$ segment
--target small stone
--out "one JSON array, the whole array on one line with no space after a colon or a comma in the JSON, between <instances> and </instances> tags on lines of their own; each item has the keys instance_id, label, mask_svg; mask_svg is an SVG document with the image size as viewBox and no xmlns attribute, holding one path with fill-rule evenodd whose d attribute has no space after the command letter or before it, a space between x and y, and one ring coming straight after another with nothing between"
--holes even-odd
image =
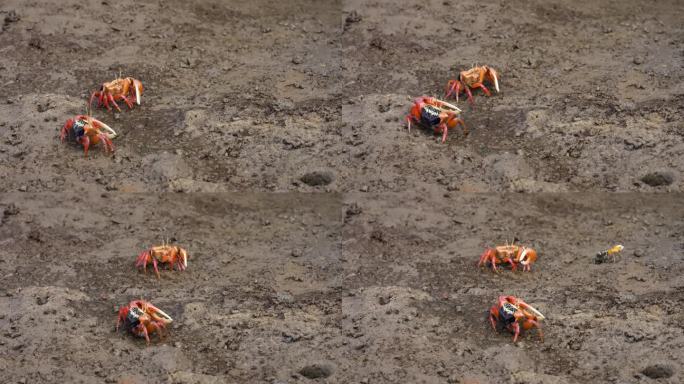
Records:
<instances>
[{"instance_id":1,"label":"small stone","mask_svg":"<svg viewBox=\"0 0 684 384\"><path fill-rule=\"evenodd\" d=\"M334 180L334 176L332 172L326 171L315 171L305 174L299 179L306 184L310 186L322 186L330 184Z\"/></svg>"},{"instance_id":2,"label":"small stone","mask_svg":"<svg viewBox=\"0 0 684 384\"><path fill-rule=\"evenodd\" d=\"M360 22L362 19L361 14L360 16L356 10L352 10L347 16L345 20L345 25L347 25L347 26L351 24Z\"/></svg>"},{"instance_id":3,"label":"small stone","mask_svg":"<svg viewBox=\"0 0 684 384\"><path fill-rule=\"evenodd\" d=\"M640 180L646 184L653 187L673 184L672 183L674 179L671 173L657 171L644 175Z\"/></svg>"},{"instance_id":4,"label":"small stone","mask_svg":"<svg viewBox=\"0 0 684 384\"><path fill-rule=\"evenodd\" d=\"M633 63L637 65L641 65L643 63L644 59L641 57L638 56L633 58Z\"/></svg>"},{"instance_id":5,"label":"small stone","mask_svg":"<svg viewBox=\"0 0 684 384\"><path fill-rule=\"evenodd\" d=\"M29 39L29 46L33 48L35 48L41 50L45 49L45 44L43 40L36 36L35 36Z\"/></svg>"},{"instance_id":6,"label":"small stone","mask_svg":"<svg viewBox=\"0 0 684 384\"><path fill-rule=\"evenodd\" d=\"M367 192L369 191L369 187L367 185L363 185L360 189L361 192Z\"/></svg>"},{"instance_id":7,"label":"small stone","mask_svg":"<svg viewBox=\"0 0 684 384\"><path fill-rule=\"evenodd\" d=\"M298 65L303 63L303 59L300 57L297 56L293 57L292 60L291 60L293 64Z\"/></svg>"},{"instance_id":8,"label":"small stone","mask_svg":"<svg viewBox=\"0 0 684 384\"><path fill-rule=\"evenodd\" d=\"M347 208L345 214L346 218L350 218L354 216L358 215L362 213L362 208L355 202L354 202Z\"/></svg>"},{"instance_id":9,"label":"small stone","mask_svg":"<svg viewBox=\"0 0 684 384\"><path fill-rule=\"evenodd\" d=\"M295 302L295 300L294 296L289 293L285 292L277 292L275 295L274 299L279 303L286 304L291 304Z\"/></svg>"},{"instance_id":10,"label":"small stone","mask_svg":"<svg viewBox=\"0 0 684 384\"><path fill-rule=\"evenodd\" d=\"M643 252L642 251L637 249L633 251L633 255L636 257L641 257L643 256Z\"/></svg>"},{"instance_id":11,"label":"small stone","mask_svg":"<svg viewBox=\"0 0 684 384\"><path fill-rule=\"evenodd\" d=\"M331 366L324 364L312 364L305 367L299 370L299 374L309 379L326 378L333 374L333 369Z\"/></svg>"},{"instance_id":12,"label":"small stone","mask_svg":"<svg viewBox=\"0 0 684 384\"><path fill-rule=\"evenodd\" d=\"M297 258L302 256L302 251L298 249L293 249L290 254L293 257Z\"/></svg>"},{"instance_id":13,"label":"small stone","mask_svg":"<svg viewBox=\"0 0 684 384\"><path fill-rule=\"evenodd\" d=\"M3 216L12 216L17 215L20 211L18 207L13 203L10 203L4 210L3 214L5 215Z\"/></svg>"},{"instance_id":14,"label":"small stone","mask_svg":"<svg viewBox=\"0 0 684 384\"><path fill-rule=\"evenodd\" d=\"M5 24L7 24L19 21L20 20L20 16L17 14L15 10L10 10L4 19Z\"/></svg>"},{"instance_id":15,"label":"small stone","mask_svg":"<svg viewBox=\"0 0 684 384\"><path fill-rule=\"evenodd\" d=\"M666 378L670 378L674 374L673 369L668 366L657 364L646 367L646 368L641 371L641 373L648 377L652 379Z\"/></svg>"},{"instance_id":16,"label":"small stone","mask_svg":"<svg viewBox=\"0 0 684 384\"><path fill-rule=\"evenodd\" d=\"M380 50L386 50L386 45L383 39L379 37L375 37L371 39L370 44L369 42L370 47Z\"/></svg>"}]
</instances>

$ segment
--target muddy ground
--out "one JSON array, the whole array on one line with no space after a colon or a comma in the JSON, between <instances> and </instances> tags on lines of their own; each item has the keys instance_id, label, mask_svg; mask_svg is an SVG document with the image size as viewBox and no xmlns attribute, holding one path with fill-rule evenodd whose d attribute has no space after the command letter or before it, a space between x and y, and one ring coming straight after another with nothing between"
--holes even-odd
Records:
<instances>
[{"instance_id":1,"label":"muddy ground","mask_svg":"<svg viewBox=\"0 0 684 384\"><path fill-rule=\"evenodd\" d=\"M492 383L681 382L683 377L684 229L684 88L684 6L678 1L363 1L52 1L0 1L0 326L0 382L235 383ZM415 95L441 95L446 81L474 64L489 64L501 72L501 92L489 98L476 91L474 108L460 100L469 135L453 130L444 145L430 131L406 130L403 120ZM57 140L64 120L85 111L88 94L120 72L144 81L143 105L122 113L92 112L120 133L113 156L94 147L86 159L78 145ZM513 345L510 333L496 333L486 323L486 312L500 294L520 295L547 315L543 343L532 332ZM114 331L117 307L140 296L152 301L175 318L165 339L146 342ZM474 266L483 248L512 239L535 247L541 254L531 273L492 273ZM191 266L183 273L164 271L161 281L133 270L136 253L166 238L189 249ZM627 247L616 263L594 264L594 253L619 242Z\"/></svg>"}]
</instances>

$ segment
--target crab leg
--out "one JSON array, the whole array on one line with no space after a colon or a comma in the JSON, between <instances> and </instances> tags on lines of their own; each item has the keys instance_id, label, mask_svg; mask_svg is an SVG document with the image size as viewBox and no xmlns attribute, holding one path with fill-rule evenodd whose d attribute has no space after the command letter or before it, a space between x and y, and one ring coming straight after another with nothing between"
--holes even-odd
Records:
<instances>
[{"instance_id":1,"label":"crab leg","mask_svg":"<svg viewBox=\"0 0 684 384\"><path fill-rule=\"evenodd\" d=\"M125 319L127 310L126 311L126 307L121 307L123 308L120 308L116 326L116 331L118 332L119 327L122 320L123 319Z\"/></svg>"},{"instance_id":2,"label":"crab leg","mask_svg":"<svg viewBox=\"0 0 684 384\"><path fill-rule=\"evenodd\" d=\"M537 331L542 342L543 342L544 338L542 329L540 324L536 321L534 321L534 323L536 327Z\"/></svg>"},{"instance_id":3,"label":"crab leg","mask_svg":"<svg viewBox=\"0 0 684 384\"><path fill-rule=\"evenodd\" d=\"M90 140L88 136L83 136L81 139L81 144L83 145L84 149L84 157L87 157L88 152L90 144Z\"/></svg>"},{"instance_id":4,"label":"crab leg","mask_svg":"<svg viewBox=\"0 0 684 384\"><path fill-rule=\"evenodd\" d=\"M158 268L157 260L154 256L152 259L155 272L158 278L160 278L160 276Z\"/></svg>"},{"instance_id":5,"label":"crab leg","mask_svg":"<svg viewBox=\"0 0 684 384\"><path fill-rule=\"evenodd\" d=\"M150 344L150 340L148 332L146 326L141 323L141 324L138 326L142 328L143 333L146 340L147 345L148 345Z\"/></svg>"},{"instance_id":6,"label":"crab leg","mask_svg":"<svg viewBox=\"0 0 684 384\"><path fill-rule=\"evenodd\" d=\"M113 95L111 94L109 94L108 97L109 100L114 106L117 110L119 112L121 112L121 110L118 105L114 99Z\"/></svg>"},{"instance_id":7,"label":"crab leg","mask_svg":"<svg viewBox=\"0 0 684 384\"><path fill-rule=\"evenodd\" d=\"M438 126L438 128L441 128L442 134L442 138L441 142L442 144L446 142L447 134L448 130L448 126L445 124L441 124L443 125ZM436 127L435 131L436 130L438 132Z\"/></svg>"},{"instance_id":8,"label":"crab leg","mask_svg":"<svg viewBox=\"0 0 684 384\"><path fill-rule=\"evenodd\" d=\"M499 318L496 318L498 310L497 310L496 306L494 306L490 308L490 312L489 319L493 329L496 331L496 323L498 319Z\"/></svg>"},{"instance_id":9,"label":"crab leg","mask_svg":"<svg viewBox=\"0 0 684 384\"><path fill-rule=\"evenodd\" d=\"M102 103L106 108L109 111L111 111L111 108L109 104L108 98L103 91L101 98L102 102Z\"/></svg>"},{"instance_id":10,"label":"crab leg","mask_svg":"<svg viewBox=\"0 0 684 384\"><path fill-rule=\"evenodd\" d=\"M92 106L93 101L97 95L98 98L98 107L102 104L99 101L99 93L100 92L96 91L91 94L91 95L89 103L89 106Z\"/></svg>"},{"instance_id":11,"label":"crab leg","mask_svg":"<svg viewBox=\"0 0 684 384\"><path fill-rule=\"evenodd\" d=\"M146 252L142 252L138 257L136 261L136 267L138 267L138 268L144 265L148 262L149 258L149 252L145 251Z\"/></svg>"},{"instance_id":12,"label":"crab leg","mask_svg":"<svg viewBox=\"0 0 684 384\"><path fill-rule=\"evenodd\" d=\"M458 82L459 81L454 80L450 80L448 83L447 87L447 91L445 95L445 99L447 98L453 93L457 86Z\"/></svg>"},{"instance_id":13,"label":"crab leg","mask_svg":"<svg viewBox=\"0 0 684 384\"><path fill-rule=\"evenodd\" d=\"M454 121L454 128L459 124L463 127L464 135L466 135L468 134L468 130L463 120L459 118L456 118L452 121Z\"/></svg>"},{"instance_id":14,"label":"crab leg","mask_svg":"<svg viewBox=\"0 0 684 384\"><path fill-rule=\"evenodd\" d=\"M60 139L62 142L64 141L69 130L71 130L73 126L74 122L74 120L69 118L62 128L60 134Z\"/></svg>"},{"instance_id":15,"label":"crab leg","mask_svg":"<svg viewBox=\"0 0 684 384\"><path fill-rule=\"evenodd\" d=\"M492 268L493 271L498 273L499 272L496 266L496 257L493 255L492 255L490 260Z\"/></svg>"},{"instance_id":16,"label":"crab leg","mask_svg":"<svg viewBox=\"0 0 684 384\"><path fill-rule=\"evenodd\" d=\"M518 338L520 331L520 325L516 322L512 324L512 327L515 333L514 334L513 342L516 342Z\"/></svg>"},{"instance_id":17,"label":"crab leg","mask_svg":"<svg viewBox=\"0 0 684 384\"><path fill-rule=\"evenodd\" d=\"M472 106L473 104L474 106L474 102L472 94L469 86L465 85L464 88L468 96L468 99Z\"/></svg>"},{"instance_id":18,"label":"crab leg","mask_svg":"<svg viewBox=\"0 0 684 384\"><path fill-rule=\"evenodd\" d=\"M473 84L472 88L481 88L487 96L491 96L491 94L489 90L487 88L483 83L477 83Z\"/></svg>"},{"instance_id":19,"label":"crab leg","mask_svg":"<svg viewBox=\"0 0 684 384\"><path fill-rule=\"evenodd\" d=\"M504 258L504 262L508 262L511 266L511 267L514 272L517 268L517 265L515 263L512 258L508 257L505 260Z\"/></svg>"},{"instance_id":20,"label":"crab leg","mask_svg":"<svg viewBox=\"0 0 684 384\"><path fill-rule=\"evenodd\" d=\"M113 98L116 100L122 100L125 102L129 109L131 109L133 108L133 104L132 103L127 96L118 95Z\"/></svg>"},{"instance_id":21,"label":"crab leg","mask_svg":"<svg viewBox=\"0 0 684 384\"><path fill-rule=\"evenodd\" d=\"M486 261L489 256L490 251L489 249L485 249L485 250L482 254L478 263L478 267L480 267Z\"/></svg>"}]
</instances>

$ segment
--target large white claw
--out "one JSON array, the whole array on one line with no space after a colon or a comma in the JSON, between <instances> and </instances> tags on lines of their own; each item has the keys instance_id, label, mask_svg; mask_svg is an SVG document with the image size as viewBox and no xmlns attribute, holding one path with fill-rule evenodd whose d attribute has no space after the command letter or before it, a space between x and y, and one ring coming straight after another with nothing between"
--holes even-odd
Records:
<instances>
[{"instance_id":1,"label":"large white claw","mask_svg":"<svg viewBox=\"0 0 684 384\"><path fill-rule=\"evenodd\" d=\"M498 94L499 91L499 87L498 80L497 76L495 72L492 73L494 79L495 87L495 88Z\"/></svg>"},{"instance_id":2,"label":"large white claw","mask_svg":"<svg viewBox=\"0 0 684 384\"><path fill-rule=\"evenodd\" d=\"M524 249L520 256L520 261L522 265L527 265L528 261L525 258L529 250L528 248L524 248Z\"/></svg>"},{"instance_id":3,"label":"large white claw","mask_svg":"<svg viewBox=\"0 0 684 384\"><path fill-rule=\"evenodd\" d=\"M137 105L140 105L141 101L140 88L140 84L135 84L134 89L135 87L136 95L136 101ZM497 90L498 92L498 87Z\"/></svg>"},{"instance_id":4,"label":"large white claw","mask_svg":"<svg viewBox=\"0 0 684 384\"><path fill-rule=\"evenodd\" d=\"M457 107L454 105L444 101L440 100L440 101L444 106L457 112L461 112L461 110Z\"/></svg>"},{"instance_id":5,"label":"large white claw","mask_svg":"<svg viewBox=\"0 0 684 384\"><path fill-rule=\"evenodd\" d=\"M93 121L98 123L100 125L107 131L108 131L107 134L108 138L111 139L115 138L117 135L117 133L110 127L104 123L96 119L93 119Z\"/></svg>"},{"instance_id":6,"label":"large white claw","mask_svg":"<svg viewBox=\"0 0 684 384\"><path fill-rule=\"evenodd\" d=\"M173 320L171 317L160 309L156 307L157 315L159 315L161 318L162 316L167 323L171 323Z\"/></svg>"},{"instance_id":7,"label":"large white claw","mask_svg":"<svg viewBox=\"0 0 684 384\"><path fill-rule=\"evenodd\" d=\"M524 309L526 310L533 313L539 320L544 320L545 318L545 316L540 312L530 305L528 303L527 308Z\"/></svg>"}]
</instances>

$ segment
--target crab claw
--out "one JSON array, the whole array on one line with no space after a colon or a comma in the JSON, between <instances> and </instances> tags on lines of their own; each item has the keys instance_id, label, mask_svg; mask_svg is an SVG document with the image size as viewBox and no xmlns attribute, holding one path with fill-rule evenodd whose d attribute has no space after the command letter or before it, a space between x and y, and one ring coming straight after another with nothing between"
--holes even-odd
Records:
<instances>
[{"instance_id":1,"label":"crab claw","mask_svg":"<svg viewBox=\"0 0 684 384\"><path fill-rule=\"evenodd\" d=\"M109 132L106 134L109 139L113 139L113 138L117 137L117 133L110 127L104 123L96 119L92 118L92 122L96 125L101 128L105 128L104 129Z\"/></svg>"},{"instance_id":2,"label":"crab claw","mask_svg":"<svg viewBox=\"0 0 684 384\"><path fill-rule=\"evenodd\" d=\"M487 73L491 80L494 84L495 85L495 89L497 92L498 93L500 91L498 81L498 76L497 72L493 68L487 67Z\"/></svg>"},{"instance_id":3,"label":"crab claw","mask_svg":"<svg viewBox=\"0 0 684 384\"><path fill-rule=\"evenodd\" d=\"M186 269L188 265L188 261L187 252L185 250L181 250L181 252L183 260L183 269Z\"/></svg>"},{"instance_id":4,"label":"crab claw","mask_svg":"<svg viewBox=\"0 0 684 384\"><path fill-rule=\"evenodd\" d=\"M433 99L433 103L438 104L440 108L450 110L454 112L459 112L457 113L463 112L459 108L452 104L442 100L437 99Z\"/></svg>"},{"instance_id":5,"label":"crab claw","mask_svg":"<svg viewBox=\"0 0 684 384\"><path fill-rule=\"evenodd\" d=\"M141 82L137 79L133 79L133 86L135 90L136 96L136 104L140 106L141 100L141 95L143 91L143 87Z\"/></svg>"},{"instance_id":6,"label":"crab claw","mask_svg":"<svg viewBox=\"0 0 684 384\"><path fill-rule=\"evenodd\" d=\"M147 302L148 310L152 311L153 314L155 318L157 318L159 322L163 323L165 325L169 324L174 321L173 320L170 316L160 309L150 303L148 303Z\"/></svg>"}]
</instances>

